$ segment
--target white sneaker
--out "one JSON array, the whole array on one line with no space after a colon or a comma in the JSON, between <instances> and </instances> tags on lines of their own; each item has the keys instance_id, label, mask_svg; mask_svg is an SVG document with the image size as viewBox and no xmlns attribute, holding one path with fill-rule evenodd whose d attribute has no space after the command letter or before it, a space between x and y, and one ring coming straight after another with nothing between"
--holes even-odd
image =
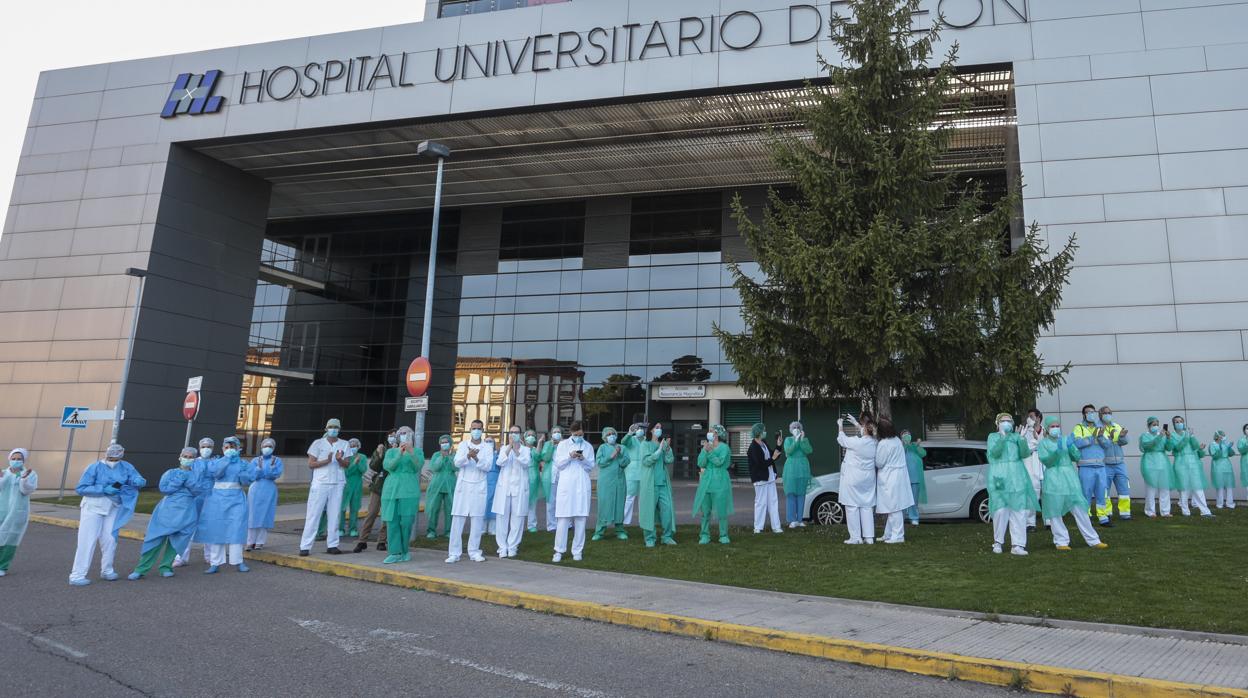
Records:
<instances>
[{"instance_id":1,"label":"white sneaker","mask_svg":"<svg viewBox=\"0 0 1248 698\"><path fill-rule=\"evenodd\" d=\"M573 561L578 562L582 561L582 556L574 554L572 558Z\"/></svg>"},{"instance_id":2,"label":"white sneaker","mask_svg":"<svg viewBox=\"0 0 1248 698\"><path fill-rule=\"evenodd\" d=\"M175 559L172 565L173 568L177 568L181 567L186 566L186 562L179 558L175 558Z\"/></svg>"},{"instance_id":3,"label":"white sneaker","mask_svg":"<svg viewBox=\"0 0 1248 698\"><path fill-rule=\"evenodd\" d=\"M862 539L858 538L852 538L844 541L845 544L850 545L858 545L863 544Z\"/></svg>"},{"instance_id":4,"label":"white sneaker","mask_svg":"<svg viewBox=\"0 0 1248 698\"><path fill-rule=\"evenodd\" d=\"M1029 555L1026 549L1019 546L1013 546L1010 551L1012 555L1023 556Z\"/></svg>"},{"instance_id":5,"label":"white sneaker","mask_svg":"<svg viewBox=\"0 0 1248 698\"><path fill-rule=\"evenodd\" d=\"M449 556L444 562L448 564L453 564L459 562L461 558L460 556Z\"/></svg>"},{"instance_id":6,"label":"white sneaker","mask_svg":"<svg viewBox=\"0 0 1248 698\"><path fill-rule=\"evenodd\" d=\"M506 555L510 558L514 558L517 557L518 553L518 549L513 549L508 551L508 555Z\"/></svg>"},{"instance_id":7,"label":"white sneaker","mask_svg":"<svg viewBox=\"0 0 1248 698\"><path fill-rule=\"evenodd\" d=\"M883 542L886 544L900 544L905 542L904 539L885 539Z\"/></svg>"},{"instance_id":8,"label":"white sneaker","mask_svg":"<svg viewBox=\"0 0 1248 698\"><path fill-rule=\"evenodd\" d=\"M762 533L762 530L760 529L754 529L753 533L756 535Z\"/></svg>"},{"instance_id":9,"label":"white sneaker","mask_svg":"<svg viewBox=\"0 0 1248 698\"><path fill-rule=\"evenodd\" d=\"M995 554L1002 554L1003 550L1002 545L994 543L992 547L992 552Z\"/></svg>"},{"instance_id":10,"label":"white sneaker","mask_svg":"<svg viewBox=\"0 0 1248 698\"><path fill-rule=\"evenodd\" d=\"M873 545L876 539L872 538L864 538L864 543L868 545Z\"/></svg>"},{"instance_id":11,"label":"white sneaker","mask_svg":"<svg viewBox=\"0 0 1248 698\"><path fill-rule=\"evenodd\" d=\"M794 529L798 528L798 522L794 521L789 523L789 527L790 529Z\"/></svg>"},{"instance_id":12,"label":"white sneaker","mask_svg":"<svg viewBox=\"0 0 1248 698\"><path fill-rule=\"evenodd\" d=\"M800 521L798 522L797 523L798 527L802 528L806 528L806 524L804 521Z\"/></svg>"},{"instance_id":13,"label":"white sneaker","mask_svg":"<svg viewBox=\"0 0 1248 698\"><path fill-rule=\"evenodd\" d=\"M773 529L773 533L777 534L781 534L784 532L783 529Z\"/></svg>"},{"instance_id":14,"label":"white sneaker","mask_svg":"<svg viewBox=\"0 0 1248 698\"><path fill-rule=\"evenodd\" d=\"M506 551L499 551L497 554L500 559L506 559L508 556L508 552Z\"/></svg>"},{"instance_id":15,"label":"white sneaker","mask_svg":"<svg viewBox=\"0 0 1248 698\"><path fill-rule=\"evenodd\" d=\"M479 563L485 562L486 558L482 555L478 554L479 555L470 555L470 561Z\"/></svg>"},{"instance_id":16,"label":"white sneaker","mask_svg":"<svg viewBox=\"0 0 1248 698\"><path fill-rule=\"evenodd\" d=\"M552 558L552 562L557 563L558 563L562 561L562 554L557 552L553 554Z\"/></svg>"}]
</instances>

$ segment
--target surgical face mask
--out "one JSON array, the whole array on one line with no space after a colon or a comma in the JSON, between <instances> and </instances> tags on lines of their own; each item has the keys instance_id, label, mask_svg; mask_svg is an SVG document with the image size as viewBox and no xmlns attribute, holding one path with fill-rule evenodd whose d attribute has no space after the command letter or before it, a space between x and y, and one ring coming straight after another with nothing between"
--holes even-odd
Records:
<instances>
[{"instance_id":1,"label":"surgical face mask","mask_svg":"<svg viewBox=\"0 0 1248 698\"><path fill-rule=\"evenodd\" d=\"M200 448L199 452L202 458L207 458L211 457L212 453L212 448L208 447L203 447L205 448Z\"/></svg>"},{"instance_id":2,"label":"surgical face mask","mask_svg":"<svg viewBox=\"0 0 1248 698\"><path fill-rule=\"evenodd\" d=\"M106 458L106 463L110 465L116 465L120 460L121 459L115 458Z\"/></svg>"},{"instance_id":3,"label":"surgical face mask","mask_svg":"<svg viewBox=\"0 0 1248 698\"><path fill-rule=\"evenodd\" d=\"M1183 422L1179 422L1175 424L1175 429L1180 432L1186 431L1186 424Z\"/></svg>"},{"instance_id":4,"label":"surgical face mask","mask_svg":"<svg viewBox=\"0 0 1248 698\"><path fill-rule=\"evenodd\" d=\"M1157 425L1153 425L1149 427L1149 431L1153 434L1158 434L1161 430L1160 426Z\"/></svg>"},{"instance_id":5,"label":"surgical face mask","mask_svg":"<svg viewBox=\"0 0 1248 698\"><path fill-rule=\"evenodd\" d=\"M572 435L572 442L577 445L583 444L583 437L579 435Z\"/></svg>"},{"instance_id":6,"label":"surgical face mask","mask_svg":"<svg viewBox=\"0 0 1248 698\"><path fill-rule=\"evenodd\" d=\"M1002 421L999 426L1001 432L1007 434L1012 432L1014 426L1012 422L1008 421Z\"/></svg>"},{"instance_id":7,"label":"surgical face mask","mask_svg":"<svg viewBox=\"0 0 1248 698\"><path fill-rule=\"evenodd\" d=\"M1092 412L1086 412L1085 415L1085 420L1089 423L1094 423L1097 421L1097 417L1096 413Z\"/></svg>"},{"instance_id":8,"label":"surgical face mask","mask_svg":"<svg viewBox=\"0 0 1248 698\"><path fill-rule=\"evenodd\" d=\"M398 435L398 444L407 444L409 440L409 435L405 433Z\"/></svg>"},{"instance_id":9,"label":"surgical face mask","mask_svg":"<svg viewBox=\"0 0 1248 698\"><path fill-rule=\"evenodd\" d=\"M1061 436L1062 432L1061 428L1058 426L1054 426L1049 428L1048 432L1051 437L1057 438Z\"/></svg>"},{"instance_id":10,"label":"surgical face mask","mask_svg":"<svg viewBox=\"0 0 1248 698\"><path fill-rule=\"evenodd\" d=\"M903 434L902 437L903 442L907 444L911 443L912 439L912 438L911 434L906 433L908 434Z\"/></svg>"},{"instance_id":11,"label":"surgical face mask","mask_svg":"<svg viewBox=\"0 0 1248 698\"><path fill-rule=\"evenodd\" d=\"M272 456L274 448L265 446L267 447L262 447L261 451L262 455L267 456Z\"/></svg>"},{"instance_id":12,"label":"surgical face mask","mask_svg":"<svg viewBox=\"0 0 1248 698\"><path fill-rule=\"evenodd\" d=\"M707 437L707 441L709 442L713 442L716 438L716 433L712 432L708 432Z\"/></svg>"},{"instance_id":13,"label":"surgical face mask","mask_svg":"<svg viewBox=\"0 0 1248 698\"><path fill-rule=\"evenodd\" d=\"M557 432L552 432L551 437L554 442L559 442L562 438L562 433L555 431Z\"/></svg>"},{"instance_id":14,"label":"surgical face mask","mask_svg":"<svg viewBox=\"0 0 1248 698\"><path fill-rule=\"evenodd\" d=\"M23 461L15 459L9 461L9 467L14 470L19 471L23 468Z\"/></svg>"},{"instance_id":15,"label":"surgical face mask","mask_svg":"<svg viewBox=\"0 0 1248 698\"><path fill-rule=\"evenodd\" d=\"M521 433L517 431L518 432L510 432L510 440L513 442L519 442L521 439Z\"/></svg>"},{"instance_id":16,"label":"surgical face mask","mask_svg":"<svg viewBox=\"0 0 1248 698\"><path fill-rule=\"evenodd\" d=\"M180 465L184 467L190 467L194 463L194 459L190 458L180 458L179 461Z\"/></svg>"},{"instance_id":17,"label":"surgical face mask","mask_svg":"<svg viewBox=\"0 0 1248 698\"><path fill-rule=\"evenodd\" d=\"M339 429L333 428L326 430L326 436L332 438L336 438L339 434Z\"/></svg>"},{"instance_id":18,"label":"surgical face mask","mask_svg":"<svg viewBox=\"0 0 1248 698\"><path fill-rule=\"evenodd\" d=\"M471 430L471 437L474 441L481 439L483 433L482 429L477 429L475 428Z\"/></svg>"},{"instance_id":19,"label":"surgical face mask","mask_svg":"<svg viewBox=\"0 0 1248 698\"><path fill-rule=\"evenodd\" d=\"M448 442L440 442L440 449L444 451L446 451L450 449L451 444Z\"/></svg>"},{"instance_id":20,"label":"surgical face mask","mask_svg":"<svg viewBox=\"0 0 1248 698\"><path fill-rule=\"evenodd\" d=\"M532 435L528 435L525 439L525 443L530 446L535 445L536 441L536 437Z\"/></svg>"},{"instance_id":21,"label":"surgical face mask","mask_svg":"<svg viewBox=\"0 0 1248 698\"><path fill-rule=\"evenodd\" d=\"M790 431L792 435L795 439L798 438L801 433L800 429L795 428L790 430Z\"/></svg>"},{"instance_id":22,"label":"surgical face mask","mask_svg":"<svg viewBox=\"0 0 1248 698\"><path fill-rule=\"evenodd\" d=\"M661 428L654 428L653 433L655 438L659 438L662 437L663 431Z\"/></svg>"},{"instance_id":23,"label":"surgical face mask","mask_svg":"<svg viewBox=\"0 0 1248 698\"><path fill-rule=\"evenodd\" d=\"M617 435L613 434L609 434L606 438L607 443L614 445L617 441Z\"/></svg>"},{"instance_id":24,"label":"surgical face mask","mask_svg":"<svg viewBox=\"0 0 1248 698\"><path fill-rule=\"evenodd\" d=\"M1104 414L1101 418L1104 424L1108 425L1113 423L1113 414Z\"/></svg>"},{"instance_id":25,"label":"surgical face mask","mask_svg":"<svg viewBox=\"0 0 1248 698\"><path fill-rule=\"evenodd\" d=\"M388 436L387 441L390 446L393 446L397 445L397 437L395 436Z\"/></svg>"},{"instance_id":26,"label":"surgical face mask","mask_svg":"<svg viewBox=\"0 0 1248 698\"><path fill-rule=\"evenodd\" d=\"M228 458L237 457L239 453L238 449L228 448L223 450L223 455Z\"/></svg>"}]
</instances>

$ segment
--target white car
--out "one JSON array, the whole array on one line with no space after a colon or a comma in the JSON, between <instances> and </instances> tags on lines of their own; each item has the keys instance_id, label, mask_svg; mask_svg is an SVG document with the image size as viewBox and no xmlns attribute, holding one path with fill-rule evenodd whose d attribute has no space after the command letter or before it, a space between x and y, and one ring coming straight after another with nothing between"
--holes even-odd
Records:
<instances>
[{"instance_id":1,"label":"white car","mask_svg":"<svg viewBox=\"0 0 1248 698\"><path fill-rule=\"evenodd\" d=\"M985 523L989 522L988 495L986 488L987 454L985 441L956 440L921 443L927 453L924 463L927 503L919 505L920 520L941 519L977 519ZM843 524L844 510L838 499L840 473L833 473L813 478L805 500L805 518L822 525Z\"/></svg>"}]
</instances>

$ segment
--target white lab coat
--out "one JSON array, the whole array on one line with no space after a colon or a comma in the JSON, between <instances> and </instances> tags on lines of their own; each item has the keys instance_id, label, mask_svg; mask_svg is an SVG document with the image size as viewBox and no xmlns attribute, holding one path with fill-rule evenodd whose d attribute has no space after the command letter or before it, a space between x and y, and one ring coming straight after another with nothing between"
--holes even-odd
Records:
<instances>
[{"instance_id":1,"label":"white lab coat","mask_svg":"<svg viewBox=\"0 0 1248 698\"><path fill-rule=\"evenodd\" d=\"M1023 428L1022 434L1030 449L1031 453L1024 461L1025 468L1030 476L1033 487L1039 495L1044 473L1044 469L1043 465L1040 461L1037 451L1041 435L1036 433L1032 428Z\"/></svg>"},{"instance_id":2,"label":"white lab coat","mask_svg":"<svg viewBox=\"0 0 1248 698\"><path fill-rule=\"evenodd\" d=\"M876 473L875 458L877 443L874 438L866 436L849 437L843 431L838 433L837 443L847 450L841 466L840 490L838 494L839 502L844 506L852 507L871 508L875 506L876 498Z\"/></svg>"},{"instance_id":3,"label":"white lab coat","mask_svg":"<svg viewBox=\"0 0 1248 698\"><path fill-rule=\"evenodd\" d=\"M490 443L483 441L478 444L472 444L468 439L458 445L454 461L458 474L452 504L452 516L483 517L486 513L488 488L486 474L490 470L493 457L492 447ZM468 457L469 446L480 450L475 461Z\"/></svg>"},{"instance_id":4,"label":"white lab coat","mask_svg":"<svg viewBox=\"0 0 1248 698\"><path fill-rule=\"evenodd\" d=\"M555 476L558 480L558 488L555 494L555 518L588 517L590 510L592 491L592 480L590 474L595 466L595 452L588 440L577 446L570 438L559 443L554 455ZM572 453L581 449L584 459L573 459Z\"/></svg>"},{"instance_id":5,"label":"white lab coat","mask_svg":"<svg viewBox=\"0 0 1248 698\"><path fill-rule=\"evenodd\" d=\"M885 514L903 511L914 504L912 489L910 485L904 446L899 438L894 437L881 440L877 444L875 456L875 466L877 470L876 497L876 513Z\"/></svg>"},{"instance_id":6,"label":"white lab coat","mask_svg":"<svg viewBox=\"0 0 1248 698\"><path fill-rule=\"evenodd\" d=\"M492 512L496 515L507 515L506 501L508 496L516 496L521 511L527 512L529 495L529 474L528 470L531 459L531 448L521 444L513 447L509 444L501 449L498 457L497 464L500 470L492 504Z\"/></svg>"}]
</instances>

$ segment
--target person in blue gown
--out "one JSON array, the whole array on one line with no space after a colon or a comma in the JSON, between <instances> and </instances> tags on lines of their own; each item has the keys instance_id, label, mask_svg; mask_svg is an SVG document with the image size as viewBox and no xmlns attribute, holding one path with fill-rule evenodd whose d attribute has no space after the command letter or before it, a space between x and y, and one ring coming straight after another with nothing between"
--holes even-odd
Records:
<instances>
[{"instance_id":1,"label":"person in blue gown","mask_svg":"<svg viewBox=\"0 0 1248 698\"><path fill-rule=\"evenodd\" d=\"M283 461L274 454L275 448L275 439L265 438L261 443L261 455L251 461L254 479L248 490L248 515L247 550L262 549L267 539L267 534L274 526L276 508L278 501L278 491L276 480L282 476L284 469Z\"/></svg>"},{"instance_id":2,"label":"person in blue gown","mask_svg":"<svg viewBox=\"0 0 1248 698\"><path fill-rule=\"evenodd\" d=\"M250 571L243 561L242 554L247 535L248 513L246 498L243 487L253 482L253 471L251 464L241 458L241 442L237 437L231 436L223 440L222 455L209 466L208 473L212 481L212 488L204 502L194 539L205 544L209 557L209 567L205 571L206 575L216 573L222 564L235 565L240 573Z\"/></svg>"},{"instance_id":3,"label":"person in blue gown","mask_svg":"<svg viewBox=\"0 0 1248 698\"><path fill-rule=\"evenodd\" d=\"M209 437L204 437L199 440L198 444L199 450L192 467L195 475L206 483L211 479L208 473L209 466L217 459L214 454L215 446L215 440ZM184 547L175 558L173 567L177 568L186 565L190 560L190 551L191 539L188 539ZM211 490L210 486L203 489L196 497L197 516L202 511L203 504ZM209 564L208 550L204 548L204 562Z\"/></svg>"},{"instance_id":4,"label":"person in blue gown","mask_svg":"<svg viewBox=\"0 0 1248 698\"><path fill-rule=\"evenodd\" d=\"M148 524L138 565L128 578L133 581L141 579L158 563L161 577L173 577L172 564L176 553L184 547L194 533L198 517L196 500L198 495L207 488L207 482L195 472L193 467L197 452L193 447L185 447L179 456L179 466L164 472L159 483L159 490L164 496L154 509Z\"/></svg>"},{"instance_id":5,"label":"person in blue gown","mask_svg":"<svg viewBox=\"0 0 1248 698\"><path fill-rule=\"evenodd\" d=\"M119 578L113 568L118 531L132 517L139 490L146 485L146 481L131 464L123 459L125 449L120 443L108 445L104 459L91 464L83 473L75 490L81 498L77 548L68 583L74 586L85 586L91 582L86 577L97 543L101 553L101 565L100 578L110 582Z\"/></svg>"}]
</instances>

